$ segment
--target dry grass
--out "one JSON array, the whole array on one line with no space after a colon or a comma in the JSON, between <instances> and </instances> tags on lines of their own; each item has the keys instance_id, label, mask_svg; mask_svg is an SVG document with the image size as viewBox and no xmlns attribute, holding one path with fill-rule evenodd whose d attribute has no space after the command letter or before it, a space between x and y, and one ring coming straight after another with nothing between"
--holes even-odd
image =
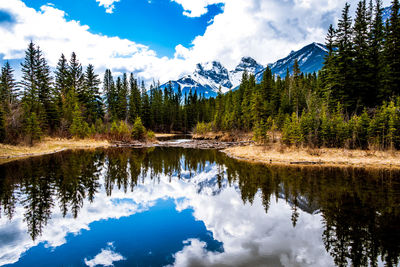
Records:
<instances>
[{"instance_id":1,"label":"dry grass","mask_svg":"<svg viewBox=\"0 0 400 267\"><path fill-rule=\"evenodd\" d=\"M155 137L158 138L168 138L166 137L171 138L177 136L182 135L182 133L155 133Z\"/></svg>"},{"instance_id":2,"label":"dry grass","mask_svg":"<svg viewBox=\"0 0 400 267\"><path fill-rule=\"evenodd\" d=\"M231 142L248 141L252 140L253 136L252 133L242 132L241 131L223 132L219 131L221 132L210 132L203 134L198 134L196 133L192 135L193 140L194 139L201 140L216 140L224 142Z\"/></svg>"},{"instance_id":3,"label":"dry grass","mask_svg":"<svg viewBox=\"0 0 400 267\"><path fill-rule=\"evenodd\" d=\"M256 162L281 165L289 165L293 163L300 165L307 165L311 163L323 164L325 166L345 166L362 167L385 168L400 168L400 151L372 151L323 148L316 148L312 149L287 147L280 144L275 144L269 147L255 146L234 147L225 149L224 152L233 157L240 159Z\"/></svg>"},{"instance_id":4,"label":"dry grass","mask_svg":"<svg viewBox=\"0 0 400 267\"><path fill-rule=\"evenodd\" d=\"M48 154L70 149L85 149L101 147L107 147L111 145L108 141L100 140L89 139L77 140L72 139L50 138L45 138L43 141L31 147L32 146L16 145L18 146L0 144L0 164L11 161L17 159Z\"/></svg>"}]
</instances>

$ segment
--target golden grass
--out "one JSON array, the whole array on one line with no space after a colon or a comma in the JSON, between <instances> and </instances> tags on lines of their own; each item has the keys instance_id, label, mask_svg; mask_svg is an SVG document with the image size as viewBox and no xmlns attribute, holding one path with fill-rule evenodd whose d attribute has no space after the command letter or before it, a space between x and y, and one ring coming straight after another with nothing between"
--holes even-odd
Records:
<instances>
[{"instance_id":1,"label":"golden grass","mask_svg":"<svg viewBox=\"0 0 400 267\"><path fill-rule=\"evenodd\" d=\"M298 165L307 165L311 162L324 165L322 166L347 166L373 168L400 168L400 151L375 151L353 150L346 149L324 148L311 149L309 148L297 148L289 147L279 144L275 144L273 145L264 147L262 146L252 146L234 147L228 148L223 151L230 156L240 159L255 162L260 162L268 164L283 165L290 165L295 162Z\"/></svg>"},{"instance_id":2,"label":"golden grass","mask_svg":"<svg viewBox=\"0 0 400 267\"><path fill-rule=\"evenodd\" d=\"M16 145L18 146L0 144L0 164L3 163L18 159L49 154L71 149L88 149L102 147L106 147L110 146L110 142L103 140L85 139L81 140L67 139L55 138L51 138L47 137L42 140L43 141L32 146Z\"/></svg>"}]
</instances>

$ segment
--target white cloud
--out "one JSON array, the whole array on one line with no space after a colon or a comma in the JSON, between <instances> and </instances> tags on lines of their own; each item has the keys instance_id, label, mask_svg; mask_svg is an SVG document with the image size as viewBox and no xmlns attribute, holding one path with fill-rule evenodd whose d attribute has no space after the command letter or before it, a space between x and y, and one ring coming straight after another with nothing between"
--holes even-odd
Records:
<instances>
[{"instance_id":1,"label":"white cloud","mask_svg":"<svg viewBox=\"0 0 400 267\"><path fill-rule=\"evenodd\" d=\"M106 266L114 266L113 262L125 260L125 258L120 254L114 251L115 249L112 242L108 243L106 248L102 249L100 253L96 255L93 259L89 260L85 258L84 261L87 266L92 267L99 265Z\"/></svg>"},{"instance_id":2,"label":"white cloud","mask_svg":"<svg viewBox=\"0 0 400 267\"><path fill-rule=\"evenodd\" d=\"M185 16L192 17L198 17L207 13L208 11L207 7L210 5L215 4L223 3L227 0L170 0L179 4L183 7L184 11L183 13Z\"/></svg>"},{"instance_id":3,"label":"white cloud","mask_svg":"<svg viewBox=\"0 0 400 267\"><path fill-rule=\"evenodd\" d=\"M115 2L119 2L121 0L96 0L96 2L99 2L99 6L103 6L106 10L106 13L110 13L109 14L113 13L114 8L115 8L114 4Z\"/></svg>"},{"instance_id":4,"label":"white cloud","mask_svg":"<svg viewBox=\"0 0 400 267\"><path fill-rule=\"evenodd\" d=\"M176 267L199 266L334 266L332 258L327 253L321 239L323 226L321 215L311 215L299 209L299 215L296 228L293 228L291 221L291 206L282 199L277 200L271 197L269 210L266 214L262 202L261 193L257 193L252 204L248 203L243 204L239 191L232 187L228 187L219 194L212 197L205 195L199 195L191 197L179 205L178 209L194 208L194 218L204 222L208 230L212 232L215 239L223 243L224 251L220 253L208 251L205 243L195 239L190 239L184 242L185 247L174 255L175 261L172 266Z\"/></svg>"},{"instance_id":5,"label":"white cloud","mask_svg":"<svg viewBox=\"0 0 400 267\"><path fill-rule=\"evenodd\" d=\"M0 1L0 9L10 13L15 19L15 23L10 27L2 27L0 24L0 35L4 41L0 42L0 54L3 54L3 59L22 59L29 42L31 40L38 44L44 52L51 66L55 67L62 52L68 57L74 50L77 54L78 58L84 65L93 64L98 72L103 72L107 67L115 71L122 70L136 73L141 78L150 81L154 78L162 81L176 78L188 68L187 62L182 59L169 59L166 57L158 57L155 51L151 50L148 46L142 45L129 40L97 34L91 33L88 25L82 25L79 21L71 20L67 20L65 12L49 5L45 5L38 11L28 7L20 0L10 0L6 1Z\"/></svg>"}]
</instances>

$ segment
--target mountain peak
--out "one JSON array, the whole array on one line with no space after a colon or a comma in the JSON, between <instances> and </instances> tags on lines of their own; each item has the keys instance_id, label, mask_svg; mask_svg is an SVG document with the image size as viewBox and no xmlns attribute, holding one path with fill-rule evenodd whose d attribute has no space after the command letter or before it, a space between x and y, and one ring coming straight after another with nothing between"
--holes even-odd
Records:
<instances>
[{"instance_id":1,"label":"mountain peak","mask_svg":"<svg viewBox=\"0 0 400 267\"><path fill-rule=\"evenodd\" d=\"M292 52L285 58L281 59L274 63L269 65L273 73L285 78L287 69L290 71L292 71L295 60L297 60L301 71L307 73L311 73L316 72L322 68L323 63L325 55L328 51L326 47L322 44L314 42L296 51ZM261 80L262 75L256 76L257 80Z\"/></svg>"},{"instance_id":2,"label":"mountain peak","mask_svg":"<svg viewBox=\"0 0 400 267\"><path fill-rule=\"evenodd\" d=\"M201 75L204 75L204 73L214 73L219 74L228 73L227 69L224 67L223 67L221 63L217 61L210 61L212 62L198 63L196 66L195 74L196 73L197 73Z\"/></svg>"},{"instance_id":3,"label":"mountain peak","mask_svg":"<svg viewBox=\"0 0 400 267\"><path fill-rule=\"evenodd\" d=\"M240 62L233 71L234 72L241 72L245 70L255 73L263 69L263 66L256 61L256 60L251 57L242 57Z\"/></svg>"},{"instance_id":4,"label":"mountain peak","mask_svg":"<svg viewBox=\"0 0 400 267\"><path fill-rule=\"evenodd\" d=\"M237 89L241 81L243 72L246 70L247 72L255 75L257 82L260 82L265 68L254 59L250 57L242 57L239 63L234 70L228 71L219 61L213 61L197 64L195 70L192 74L181 77L180 80L172 81L172 85L175 91L179 85L184 95L190 91L209 97L215 97L218 93L219 87L221 87L223 93ZM273 64L268 65L271 69L272 73L279 76L284 77L287 69L292 70L295 61L297 58L301 72L310 73L315 72L322 68L323 63L327 50L325 46L319 43L314 42L304 47L297 51L294 51L284 58L279 60ZM160 88L164 88L167 84L163 84Z\"/></svg>"}]
</instances>

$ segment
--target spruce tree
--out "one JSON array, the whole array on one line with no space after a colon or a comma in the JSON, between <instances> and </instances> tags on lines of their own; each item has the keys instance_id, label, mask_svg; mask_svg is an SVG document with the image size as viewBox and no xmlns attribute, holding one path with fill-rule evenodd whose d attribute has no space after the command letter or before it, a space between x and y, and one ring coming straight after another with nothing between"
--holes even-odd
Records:
<instances>
[{"instance_id":1,"label":"spruce tree","mask_svg":"<svg viewBox=\"0 0 400 267\"><path fill-rule=\"evenodd\" d=\"M86 121L92 124L96 122L96 120L100 119L102 120L104 116L103 105L101 97L99 90L99 86L101 82L97 74L95 74L93 65L89 64L86 69L84 76L84 90L86 110Z\"/></svg>"},{"instance_id":2,"label":"spruce tree","mask_svg":"<svg viewBox=\"0 0 400 267\"><path fill-rule=\"evenodd\" d=\"M382 4L381 0L376 0L376 4L374 13L372 14L373 18L369 37L369 48L368 61L370 68L370 72L368 78L369 84L370 82L371 95L378 97L379 101L383 101L386 97L386 93L384 91L383 81L385 68L384 63L384 28L382 14ZM372 106L378 102L372 96L366 102L368 106Z\"/></svg>"},{"instance_id":3,"label":"spruce tree","mask_svg":"<svg viewBox=\"0 0 400 267\"><path fill-rule=\"evenodd\" d=\"M366 0L364 0L359 2L357 7L356 16L353 29L353 34L354 64L353 85L354 97L357 97L356 104L363 106L370 106L370 99L376 99L376 88L372 88L368 78L371 72L370 70L370 66L368 63L368 50L369 46L368 39L369 35L368 28L368 17L366 4Z\"/></svg>"},{"instance_id":4,"label":"spruce tree","mask_svg":"<svg viewBox=\"0 0 400 267\"><path fill-rule=\"evenodd\" d=\"M141 88L142 93L141 100L142 105L141 108L141 118L144 125L147 129L150 126L151 122L151 109L149 96L146 90L145 86L144 81L142 81Z\"/></svg>"},{"instance_id":5,"label":"spruce tree","mask_svg":"<svg viewBox=\"0 0 400 267\"><path fill-rule=\"evenodd\" d=\"M324 59L324 63L322 68L320 72L321 86L321 94L319 95L329 106L333 106L333 101L335 98L335 96L332 96L332 92L339 91L334 87L337 87L336 72L337 68L336 67L336 57L335 44L336 32L332 24L329 27L327 35L325 39L325 44L328 50L328 52Z\"/></svg>"},{"instance_id":6,"label":"spruce tree","mask_svg":"<svg viewBox=\"0 0 400 267\"><path fill-rule=\"evenodd\" d=\"M77 103L75 103L75 108L74 106L72 125L71 123L70 131L71 135L78 138L84 138L88 136L89 130L88 124L83 120L82 113Z\"/></svg>"},{"instance_id":7,"label":"spruce tree","mask_svg":"<svg viewBox=\"0 0 400 267\"><path fill-rule=\"evenodd\" d=\"M352 38L353 31L352 30L352 21L351 17L349 13L350 6L347 2L343 10L341 18L338 23L338 28L336 32L336 39L334 44L337 51L336 63L337 71L335 76L336 84L338 85L333 88L332 97L335 97L335 102L340 102L344 104L345 109L351 111L355 109L356 105L356 98L353 81L354 75L353 55Z\"/></svg>"},{"instance_id":8,"label":"spruce tree","mask_svg":"<svg viewBox=\"0 0 400 267\"><path fill-rule=\"evenodd\" d=\"M117 112L118 120L126 121L127 117L127 113L128 103L127 104L128 96L128 85L127 76L124 72L122 79L118 76L116 88L117 92Z\"/></svg>"},{"instance_id":9,"label":"spruce tree","mask_svg":"<svg viewBox=\"0 0 400 267\"><path fill-rule=\"evenodd\" d=\"M83 75L82 67L76 56L75 52L72 52L70 60L68 66L68 73L69 77L68 81L69 85L77 94L80 99L84 97L82 89L83 89L84 76Z\"/></svg>"},{"instance_id":10,"label":"spruce tree","mask_svg":"<svg viewBox=\"0 0 400 267\"><path fill-rule=\"evenodd\" d=\"M5 111L9 111L11 109L17 98L17 91L16 84L13 73L14 71L11 67L8 61L6 61L5 65L2 67L0 77L0 100L4 107Z\"/></svg>"},{"instance_id":11,"label":"spruce tree","mask_svg":"<svg viewBox=\"0 0 400 267\"><path fill-rule=\"evenodd\" d=\"M129 120L132 124L136 118L140 116L141 100L140 89L139 91L138 83L136 79L135 80L132 73L130 74L129 85L130 90L129 97Z\"/></svg>"},{"instance_id":12,"label":"spruce tree","mask_svg":"<svg viewBox=\"0 0 400 267\"><path fill-rule=\"evenodd\" d=\"M116 120L117 118L117 109L116 105L117 103L117 95L112 75L111 70L107 69L105 72L103 83L103 90L106 96L106 98L107 112L111 121Z\"/></svg>"},{"instance_id":13,"label":"spruce tree","mask_svg":"<svg viewBox=\"0 0 400 267\"><path fill-rule=\"evenodd\" d=\"M56 101L60 115L62 119L66 120L65 114L68 112L65 109L66 105L67 105L66 101L68 92L71 88L69 86L68 82L69 78L68 69L68 63L63 53L61 56L57 64L55 72L55 81L54 85Z\"/></svg>"},{"instance_id":14,"label":"spruce tree","mask_svg":"<svg viewBox=\"0 0 400 267\"><path fill-rule=\"evenodd\" d=\"M24 108L27 113L32 112L38 112L40 103L39 100L39 91L37 78L36 74L37 62L37 55L36 57L37 52L36 48L32 41L31 41L28 48L25 52L25 58L23 63L21 63L22 80L21 80L20 84L23 91L23 97L22 101Z\"/></svg>"},{"instance_id":15,"label":"spruce tree","mask_svg":"<svg viewBox=\"0 0 400 267\"><path fill-rule=\"evenodd\" d=\"M398 0L393 0L391 10L391 14L389 22L389 25L387 25L386 42L386 58L388 69L387 78L386 91L391 93L391 95L400 95L400 21L399 10L400 6Z\"/></svg>"},{"instance_id":16,"label":"spruce tree","mask_svg":"<svg viewBox=\"0 0 400 267\"><path fill-rule=\"evenodd\" d=\"M39 96L39 100L43 108L43 112L37 114L44 127L48 128L53 131L55 130L59 123L59 115L57 107L56 99L52 84L53 80L49 66L39 47L37 47L36 59L37 63L36 72L36 77L38 86Z\"/></svg>"},{"instance_id":17,"label":"spruce tree","mask_svg":"<svg viewBox=\"0 0 400 267\"><path fill-rule=\"evenodd\" d=\"M39 118L43 118L44 109L40 99L41 86L40 77L38 77L40 65L40 60L41 56L38 50L35 46L33 42L31 41L28 48L25 52L25 58L21 65L22 78L20 84L23 91L22 105L24 112L24 126L26 134L31 137L29 141L30 144L33 144L33 142L36 138L36 132L42 132L37 129L44 122Z\"/></svg>"},{"instance_id":18,"label":"spruce tree","mask_svg":"<svg viewBox=\"0 0 400 267\"><path fill-rule=\"evenodd\" d=\"M296 59L293 66L293 76L290 88L291 93L293 97L293 102L295 109L297 118L298 116L299 118L299 112L301 109L302 100L302 96L303 92L302 93L301 76L300 78L301 73L298 62L298 60Z\"/></svg>"}]
</instances>

